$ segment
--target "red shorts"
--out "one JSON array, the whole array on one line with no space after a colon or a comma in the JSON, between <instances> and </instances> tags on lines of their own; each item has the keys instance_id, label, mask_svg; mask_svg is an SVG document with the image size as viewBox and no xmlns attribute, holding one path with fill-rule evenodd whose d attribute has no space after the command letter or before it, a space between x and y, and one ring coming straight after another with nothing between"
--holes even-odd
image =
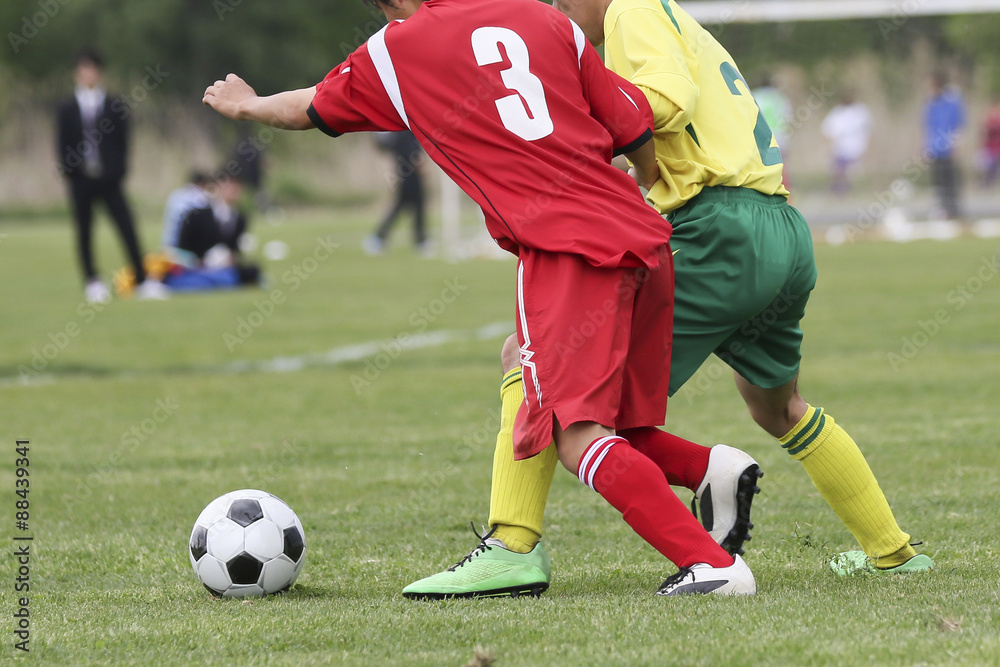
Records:
<instances>
[{"instance_id":1,"label":"red shorts","mask_svg":"<svg viewBox=\"0 0 1000 667\"><path fill-rule=\"evenodd\" d=\"M661 266L655 270L640 268L603 269L592 266L580 256L520 248L517 276L517 330L526 399L517 413L514 430L514 453L517 460L535 456L552 442L554 422L565 428L576 422L591 421L617 430L664 424L668 396L673 314L673 260L666 245Z\"/></svg>"}]
</instances>

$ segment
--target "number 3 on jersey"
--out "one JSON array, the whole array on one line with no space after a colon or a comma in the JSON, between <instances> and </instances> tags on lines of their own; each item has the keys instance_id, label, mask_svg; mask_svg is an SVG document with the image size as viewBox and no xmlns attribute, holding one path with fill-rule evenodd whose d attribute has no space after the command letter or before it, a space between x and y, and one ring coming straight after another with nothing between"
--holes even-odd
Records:
<instances>
[{"instance_id":1,"label":"number 3 on jersey","mask_svg":"<svg viewBox=\"0 0 1000 667\"><path fill-rule=\"evenodd\" d=\"M779 147L772 147L773 133L758 106L758 114L754 132L754 137L764 166L772 166L783 163ZM740 89L735 85L736 81L740 81L747 87L747 91L751 92L749 86L732 63L724 62L719 69L731 93L737 96L742 96Z\"/></svg>"},{"instance_id":2,"label":"number 3 on jersey","mask_svg":"<svg viewBox=\"0 0 1000 667\"><path fill-rule=\"evenodd\" d=\"M535 141L551 134L554 128L549 112L542 83L529 69L529 56L526 44L516 32L503 27L480 27L473 32L471 39L473 50L479 67L503 62L499 47L502 43L512 65L501 72L501 78L505 86L516 93L497 99L495 103L502 123L511 132L528 141Z\"/></svg>"}]
</instances>

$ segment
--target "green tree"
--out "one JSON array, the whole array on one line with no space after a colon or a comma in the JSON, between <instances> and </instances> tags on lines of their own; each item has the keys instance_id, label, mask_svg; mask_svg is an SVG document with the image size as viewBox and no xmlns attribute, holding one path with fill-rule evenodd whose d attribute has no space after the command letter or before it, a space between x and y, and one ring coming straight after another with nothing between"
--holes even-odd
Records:
<instances>
[{"instance_id":1,"label":"green tree","mask_svg":"<svg viewBox=\"0 0 1000 667\"><path fill-rule=\"evenodd\" d=\"M301 0L280 4L270 0L34 0L7 2L0 4L0 25L8 26L6 49L0 49L0 62L15 75L39 81L67 73L75 53L83 48L96 47L107 55L111 72L129 81L141 80L150 67L165 73L161 92L179 95L195 95L212 81L232 70L247 74L263 92L314 83L385 22L378 13L358 0Z\"/></svg>"}]
</instances>

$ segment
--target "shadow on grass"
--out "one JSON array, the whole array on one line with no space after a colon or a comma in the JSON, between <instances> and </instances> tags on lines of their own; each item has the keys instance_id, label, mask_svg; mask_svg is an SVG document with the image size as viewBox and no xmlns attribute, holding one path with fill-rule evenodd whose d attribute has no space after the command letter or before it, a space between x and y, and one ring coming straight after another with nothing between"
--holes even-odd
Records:
<instances>
[{"instance_id":1,"label":"shadow on grass","mask_svg":"<svg viewBox=\"0 0 1000 667\"><path fill-rule=\"evenodd\" d=\"M63 377L107 377L121 374L121 369L104 366L81 364L69 364L45 367L41 372L32 367L29 361L18 365L9 364L0 366L0 381L7 384L16 383L22 383L29 384L33 382L43 382L45 378L54 376Z\"/></svg>"}]
</instances>

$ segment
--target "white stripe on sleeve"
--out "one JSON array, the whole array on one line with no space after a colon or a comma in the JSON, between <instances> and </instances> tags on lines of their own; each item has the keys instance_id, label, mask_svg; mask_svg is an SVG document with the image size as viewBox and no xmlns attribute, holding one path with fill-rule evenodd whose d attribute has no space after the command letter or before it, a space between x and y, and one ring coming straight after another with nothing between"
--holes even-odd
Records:
<instances>
[{"instance_id":1,"label":"white stripe on sleeve","mask_svg":"<svg viewBox=\"0 0 1000 667\"><path fill-rule=\"evenodd\" d=\"M574 22L570 20L573 30L576 47L578 54L578 65L580 64L587 40L581 28Z\"/></svg>"},{"instance_id":2,"label":"white stripe on sleeve","mask_svg":"<svg viewBox=\"0 0 1000 667\"><path fill-rule=\"evenodd\" d=\"M385 32L388 25L370 37L367 43L368 51L385 90L404 124L409 128L409 122L401 96L398 80L393 64L385 43Z\"/></svg>"}]
</instances>

